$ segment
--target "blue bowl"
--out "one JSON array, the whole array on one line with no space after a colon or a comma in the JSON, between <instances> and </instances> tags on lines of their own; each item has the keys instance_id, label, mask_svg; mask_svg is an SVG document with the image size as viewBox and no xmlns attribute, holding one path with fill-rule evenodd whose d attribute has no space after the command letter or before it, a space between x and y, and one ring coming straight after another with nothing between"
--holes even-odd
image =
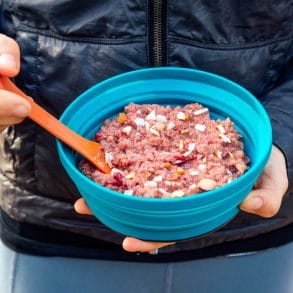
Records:
<instances>
[{"instance_id":1,"label":"blue bowl","mask_svg":"<svg viewBox=\"0 0 293 293\"><path fill-rule=\"evenodd\" d=\"M113 77L94 86L78 97L64 112L60 120L81 135L91 139L105 120L115 116L130 102L145 104L150 103L165 105L183 105L196 102L200 103L209 108L212 118L217 119L223 119L230 117L243 137L245 151L251 160L249 168L241 177L223 186L213 190L181 198L164 199L146 198L126 195L106 188L94 182L81 173L78 169L78 163L82 158L74 151L59 141L56 142L60 159L65 169L94 214L99 220L112 229L123 234L145 240L160 241L180 240L200 236L217 229L231 220L239 211L238 206L249 193L268 160L272 144L272 132L269 118L264 108L252 94L237 84L227 79L214 74L196 70L183 68L164 67L137 70Z\"/></svg>"}]
</instances>

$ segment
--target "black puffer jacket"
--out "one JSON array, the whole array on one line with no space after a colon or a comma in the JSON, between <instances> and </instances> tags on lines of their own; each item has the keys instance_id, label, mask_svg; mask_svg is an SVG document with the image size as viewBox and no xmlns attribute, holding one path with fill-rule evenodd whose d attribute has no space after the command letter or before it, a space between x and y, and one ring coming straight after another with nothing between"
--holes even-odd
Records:
<instances>
[{"instance_id":1,"label":"black puffer jacket","mask_svg":"<svg viewBox=\"0 0 293 293\"><path fill-rule=\"evenodd\" d=\"M190 67L205 70L225 76L241 84L259 98L269 112L274 127L274 141L286 155L291 186L278 215L270 219L241 213L229 224L220 230L198 239L183 241L162 251L165 252L183 251L227 243L228 247L233 241L257 239L257 234L272 246L278 232L293 225L293 198L292 193L293 165L293 0L237 1L228 0L186 1L109 0L105 1L53 0L34 1L28 0L1 0L1 31L17 40L21 49L21 74L15 79L19 86L50 112L58 117L72 100L85 90L100 81L120 73L151 66L175 66ZM29 244L32 239L37 243L64 244L71 239L73 245L79 238L85 247L88 243L97 248L99 243L105 243L104 249L121 243L122 236L108 229L92 217L75 214L72 203L80 196L61 166L57 156L55 139L31 121L26 121L5 131L1 140L1 181L2 237L19 249L24 247L32 249ZM55 235L66 235L62 241Z\"/></svg>"}]
</instances>

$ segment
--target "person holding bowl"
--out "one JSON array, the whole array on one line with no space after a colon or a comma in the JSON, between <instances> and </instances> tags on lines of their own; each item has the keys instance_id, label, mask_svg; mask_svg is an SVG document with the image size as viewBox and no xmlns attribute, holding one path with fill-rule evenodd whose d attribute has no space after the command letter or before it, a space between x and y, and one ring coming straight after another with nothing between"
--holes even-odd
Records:
<instances>
[{"instance_id":1,"label":"person holding bowl","mask_svg":"<svg viewBox=\"0 0 293 293\"><path fill-rule=\"evenodd\" d=\"M135 69L159 66L173 66L195 68L218 74L237 82L253 93L266 108L272 123L274 144L270 158L254 189L240 205L242 212L232 221L219 230L199 238L172 243L149 242L121 235L107 228L93 216L59 162L54 138L26 118L31 109L28 103L20 97L4 90L0 90L1 159L0 228L1 233L0 260L1 292L57 292L61 291L116 292L165 292L258 292L292 292L289 275L292 270L292 224L293 220L292 177L293 113L292 96L293 92L292 1L279 1L277 5L267 1L261 3L220 1L208 3L187 1L104 1L82 3L73 0L32 2L31 1L1 1L0 72L3 76L14 78L17 85L58 118L68 105L81 93L93 85L112 76Z\"/></svg>"}]
</instances>

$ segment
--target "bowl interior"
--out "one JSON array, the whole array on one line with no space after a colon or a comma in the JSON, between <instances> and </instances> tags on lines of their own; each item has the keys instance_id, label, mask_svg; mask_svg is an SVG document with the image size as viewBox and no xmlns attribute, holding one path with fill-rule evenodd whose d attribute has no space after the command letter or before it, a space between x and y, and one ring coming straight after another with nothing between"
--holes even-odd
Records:
<instances>
[{"instance_id":1,"label":"bowl interior","mask_svg":"<svg viewBox=\"0 0 293 293\"><path fill-rule=\"evenodd\" d=\"M198 102L209 108L212 118L217 119L223 119L230 117L243 137L245 151L251 160L250 168L241 178L250 173L258 173L267 159L271 145L271 131L269 119L264 109L250 93L238 85L226 79L213 74L195 70L194 69L170 68L160 68L139 70L117 76L95 86L84 93L71 104L62 115L61 120L71 128L83 136L91 139L105 120L117 115L129 102L142 103L154 103L164 105L184 105L189 103ZM76 166L81 157L62 143L58 142L58 152L68 172L79 172L81 180L88 180L77 170Z\"/></svg>"}]
</instances>

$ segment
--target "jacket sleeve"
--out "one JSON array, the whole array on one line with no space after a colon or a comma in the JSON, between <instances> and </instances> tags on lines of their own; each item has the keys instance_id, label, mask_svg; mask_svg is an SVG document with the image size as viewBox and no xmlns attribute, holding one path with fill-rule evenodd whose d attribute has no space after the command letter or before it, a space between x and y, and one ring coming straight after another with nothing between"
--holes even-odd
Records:
<instances>
[{"instance_id":1,"label":"jacket sleeve","mask_svg":"<svg viewBox=\"0 0 293 293\"><path fill-rule=\"evenodd\" d=\"M261 99L261 100L269 115L271 120L273 131L273 142L284 154L286 158L288 175L289 181L289 191L292 191L293 187L293 118L293 59L288 68L281 77L274 88L265 94Z\"/></svg>"}]
</instances>

